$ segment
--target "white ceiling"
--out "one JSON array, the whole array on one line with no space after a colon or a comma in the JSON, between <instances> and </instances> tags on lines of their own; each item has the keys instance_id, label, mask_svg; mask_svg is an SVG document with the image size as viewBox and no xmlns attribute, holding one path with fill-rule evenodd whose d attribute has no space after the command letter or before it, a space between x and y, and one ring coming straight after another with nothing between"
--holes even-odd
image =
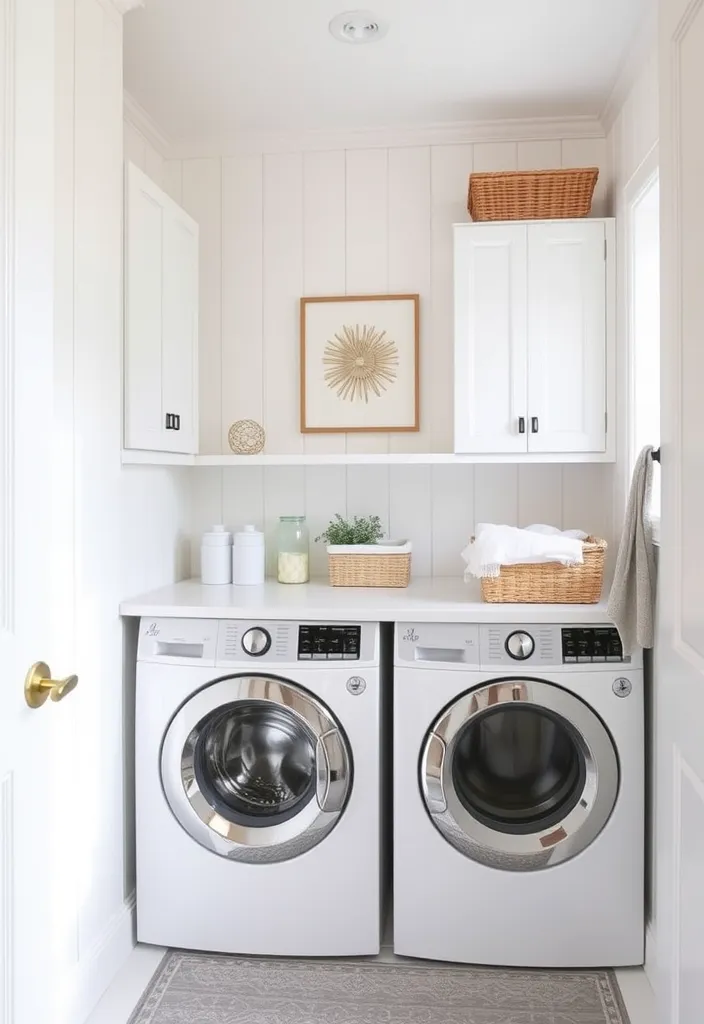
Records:
<instances>
[{"instance_id":1,"label":"white ceiling","mask_svg":"<svg viewBox=\"0 0 704 1024\"><path fill-rule=\"evenodd\" d=\"M391 25L387 37L370 45L354 46L335 41L327 30L331 17L355 6L344 0L146 0L146 6L125 16L125 87L171 140L191 142L234 137L239 133L396 127L489 119L600 114L647 4L642 0L402 0L375 0L369 7Z\"/></svg>"}]
</instances>

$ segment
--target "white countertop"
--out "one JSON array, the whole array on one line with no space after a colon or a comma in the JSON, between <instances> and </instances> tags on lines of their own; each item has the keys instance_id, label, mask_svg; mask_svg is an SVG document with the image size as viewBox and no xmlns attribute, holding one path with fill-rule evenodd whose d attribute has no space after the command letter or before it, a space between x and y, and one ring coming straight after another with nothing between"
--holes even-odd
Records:
<instances>
[{"instance_id":1,"label":"white countertop","mask_svg":"<svg viewBox=\"0 0 704 1024\"><path fill-rule=\"evenodd\" d=\"M604 623L609 621L606 612L607 586L601 602L593 605L493 604L481 602L478 583L465 584L460 578L415 578L406 589L358 588L333 588L323 579L300 585L282 585L272 579L260 587L204 586L197 580L185 581L121 602L120 613L124 616L233 619L277 619L306 621L455 622L552 623Z\"/></svg>"}]
</instances>

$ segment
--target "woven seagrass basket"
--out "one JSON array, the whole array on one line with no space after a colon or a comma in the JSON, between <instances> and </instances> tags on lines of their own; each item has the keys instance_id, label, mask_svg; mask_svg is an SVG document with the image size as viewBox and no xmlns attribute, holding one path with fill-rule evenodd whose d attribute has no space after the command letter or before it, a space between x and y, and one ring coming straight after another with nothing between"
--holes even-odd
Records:
<instances>
[{"instance_id":1,"label":"woven seagrass basket","mask_svg":"<svg viewBox=\"0 0 704 1024\"><path fill-rule=\"evenodd\" d=\"M505 221L509 220L583 218L590 213L592 198L599 172L597 167L567 169L530 171L487 172L473 173L469 180L468 209L473 221Z\"/></svg>"},{"instance_id":2,"label":"woven seagrass basket","mask_svg":"<svg viewBox=\"0 0 704 1024\"><path fill-rule=\"evenodd\" d=\"M525 564L502 566L498 578L481 578L481 592L483 601L496 603L594 604L600 600L603 582L604 565L607 541L589 535L583 543L584 563L576 566L564 566L558 563Z\"/></svg>"},{"instance_id":3,"label":"woven seagrass basket","mask_svg":"<svg viewBox=\"0 0 704 1024\"><path fill-rule=\"evenodd\" d=\"M411 564L411 543L405 541L399 544L363 545L356 551L346 546L328 546L329 581L331 586L346 587L382 587L403 588L408 586L410 580Z\"/></svg>"}]
</instances>

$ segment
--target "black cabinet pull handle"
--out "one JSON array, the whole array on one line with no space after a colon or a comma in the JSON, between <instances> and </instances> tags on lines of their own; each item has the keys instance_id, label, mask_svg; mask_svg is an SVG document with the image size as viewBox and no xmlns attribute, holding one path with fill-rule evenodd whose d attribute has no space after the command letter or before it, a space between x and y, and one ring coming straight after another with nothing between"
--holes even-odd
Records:
<instances>
[{"instance_id":1,"label":"black cabinet pull handle","mask_svg":"<svg viewBox=\"0 0 704 1024\"><path fill-rule=\"evenodd\" d=\"M173 414L169 413L166 413L165 420L165 429L168 430L173 429Z\"/></svg>"},{"instance_id":2,"label":"black cabinet pull handle","mask_svg":"<svg viewBox=\"0 0 704 1024\"><path fill-rule=\"evenodd\" d=\"M180 431L180 414L174 414L174 428L176 431Z\"/></svg>"},{"instance_id":3,"label":"black cabinet pull handle","mask_svg":"<svg viewBox=\"0 0 704 1024\"><path fill-rule=\"evenodd\" d=\"M531 429L532 433L539 433L539 422L538 417L531 417Z\"/></svg>"},{"instance_id":4,"label":"black cabinet pull handle","mask_svg":"<svg viewBox=\"0 0 704 1024\"><path fill-rule=\"evenodd\" d=\"M518 421L518 430L519 434L524 434L526 431L526 426L525 417L521 416Z\"/></svg>"}]
</instances>

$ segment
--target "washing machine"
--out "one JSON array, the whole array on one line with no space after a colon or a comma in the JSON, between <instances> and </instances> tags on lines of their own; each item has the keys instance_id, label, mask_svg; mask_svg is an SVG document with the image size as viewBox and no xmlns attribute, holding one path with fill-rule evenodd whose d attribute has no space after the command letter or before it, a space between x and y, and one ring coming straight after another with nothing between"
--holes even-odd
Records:
<instances>
[{"instance_id":1,"label":"washing machine","mask_svg":"<svg viewBox=\"0 0 704 1024\"><path fill-rule=\"evenodd\" d=\"M144 943L230 953L299 956L375 955L380 948L380 629L376 624L268 621L264 622L167 618L140 622L136 690L136 800L137 938Z\"/></svg>"},{"instance_id":2,"label":"washing machine","mask_svg":"<svg viewBox=\"0 0 704 1024\"><path fill-rule=\"evenodd\" d=\"M625 657L617 630L607 625L447 625L406 623L397 626L394 662L394 944L397 954L438 960L526 967L586 967L642 964L644 956L644 715L642 657Z\"/></svg>"}]
</instances>

